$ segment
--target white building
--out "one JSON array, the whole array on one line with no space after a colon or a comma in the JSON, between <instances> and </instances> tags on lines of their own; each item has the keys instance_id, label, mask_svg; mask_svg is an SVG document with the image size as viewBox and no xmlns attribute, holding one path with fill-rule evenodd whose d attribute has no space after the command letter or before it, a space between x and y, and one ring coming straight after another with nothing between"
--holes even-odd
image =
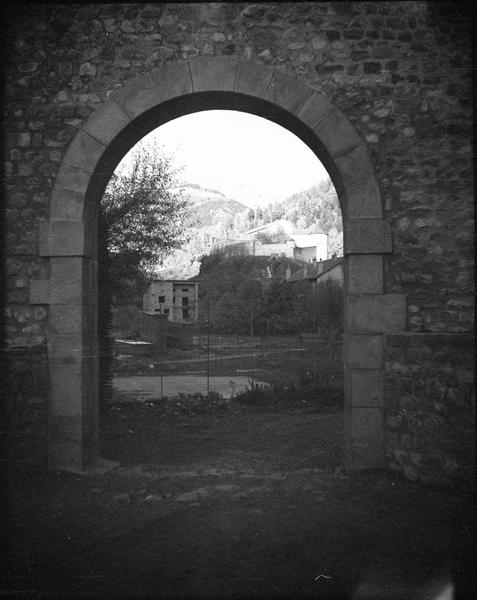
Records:
<instances>
[{"instance_id":1,"label":"white building","mask_svg":"<svg viewBox=\"0 0 477 600\"><path fill-rule=\"evenodd\" d=\"M179 323L190 323L198 321L198 282L173 280L151 280L148 285L146 291L143 296L143 311L147 313L166 315L169 321Z\"/></svg>"},{"instance_id":2,"label":"white building","mask_svg":"<svg viewBox=\"0 0 477 600\"><path fill-rule=\"evenodd\" d=\"M328 235L322 231L320 227L315 224L303 230L295 230L289 235L294 244L294 250L293 254L294 258L308 262L311 261L322 261L327 260L328 246Z\"/></svg>"}]
</instances>

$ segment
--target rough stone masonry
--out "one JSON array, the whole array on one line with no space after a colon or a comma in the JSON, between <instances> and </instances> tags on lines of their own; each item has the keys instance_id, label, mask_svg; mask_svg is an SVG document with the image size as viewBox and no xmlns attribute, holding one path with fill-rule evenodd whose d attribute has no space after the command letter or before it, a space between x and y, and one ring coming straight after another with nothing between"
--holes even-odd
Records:
<instances>
[{"instance_id":1,"label":"rough stone masonry","mask_svg":"<svg viewBox=\"0 0 477 600\"><path fill-rule=\"evenodd\" d=\"M4 60L5 88L4 167L6 195L5 236L7 290L5 311L9 378L8 407L10 423L6 431L12 463L47 466L49 381L44 376L52 325L49 316L53 308L38 291L61 264L40 250L40 225L50 221L52 195L59 170L71 142L88 118L134 78L169 63L186 62L194 71L194 61L220 56L269 67L277 72L295 76L323 96L347 118L366 147L380 191L384 219L391 227L392 251L385 254L382 272L362 273L362 280L382 286L385 293L406 298L403 331L382 336L383 352L374 372L361 379L357 370L352 385L362 395L381 399L386 466L413 480L452 483L472 477L474 405L473 352L473 229L471 34L472 9L468 3L418 2L200 3L45 4L4 9L6 19ZM359 321L359 311L349 317Z\"/></svg>"}]
</instances>

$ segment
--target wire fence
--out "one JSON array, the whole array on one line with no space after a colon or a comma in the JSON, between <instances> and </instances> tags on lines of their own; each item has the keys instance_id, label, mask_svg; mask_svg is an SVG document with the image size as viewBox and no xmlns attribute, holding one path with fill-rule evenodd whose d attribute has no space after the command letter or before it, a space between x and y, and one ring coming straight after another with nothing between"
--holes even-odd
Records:
<instances>
[{"instance_id":1,"label":"wire fence","mask_svg":"<svg viewBox=\"0 0 477 600\"><path fill-rule=\"evenodd\" d=\"M152 334L149 339L154 341L116 339L114 346L114 400L123 399L139 394L142 399L155 398L180 394L217 394L225 398L235 397L257 386L274 390L286 388L296 390L304 388L328 390L334 393L342 393L343 379L342 340L324 340L317 334L306 334L282 336L250 335L223 335L210 333L207 322L190 326L169 328L168 333L158 341Z\"/></svg>"}]
</instances>

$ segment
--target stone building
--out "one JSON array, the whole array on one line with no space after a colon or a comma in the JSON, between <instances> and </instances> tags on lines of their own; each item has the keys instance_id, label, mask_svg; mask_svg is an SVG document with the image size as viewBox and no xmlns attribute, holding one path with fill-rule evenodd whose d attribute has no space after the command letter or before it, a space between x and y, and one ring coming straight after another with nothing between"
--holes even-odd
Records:
<instances>
[{"instance_id":1,"label":"stone building","mask_svg":"<svg viewBox=\"0 0 477 600\"><path fill-rule=\"evenodd\" d=\"M384 467L420 481L455 482L473 477L474 421L473 362L473 201L471 16L465 3L373 2L78 4L73 11L68 4L9 5L4 11L4 149L6 290L5 305L6 357L10 371L5 397L9 416L6 439L12 464L67 469L92 468L99 460L96 303L96 210L110 175L126 152L142 137L168 120L199 110L234 109L269 118L297 135L321 159L337 191L343 215L345 300L345 464L348 469Z\"/></svg>"},{"instance_id":2,"label":"stone building","mask_svg":"<svg viewBox=\"0 0 477 600\"><path fill-rule=\"evenodd\" d=\"M171 280L153 280L149 282L143 297L143 311L147 313L153 313L167 316L169 321L179 323L188 322L197 322L198 318L198 282Z\"/></svg>"}]
</instances>

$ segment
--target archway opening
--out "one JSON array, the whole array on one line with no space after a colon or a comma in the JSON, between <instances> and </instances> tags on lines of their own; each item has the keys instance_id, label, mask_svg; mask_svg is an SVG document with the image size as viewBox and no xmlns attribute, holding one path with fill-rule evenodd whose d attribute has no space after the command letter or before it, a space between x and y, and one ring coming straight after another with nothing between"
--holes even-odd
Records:
<instances>
[{"instance_id":1,"label":"archway opening","mask_svg":"<svg viewBox=\"0 0 477 600\"><path fill-rule=\"evenodd\" d=\"M344 115L322 96L301 82L268 68L223 60L211 61L219 69L231 69L236 78L225 85L210 80L202 62L198 73L182 64L172 64L162 70L161 91L151 89L151 81L141 78L129 85L88 119L69 148L61 167L52 196L49 222L41 226L40 253L52 259L49 286L38 285L32 292L33 302L50 304L50 325L52 332L49 354L59 368L51 369L49 459L50 467L82 468L98 459L98 448L96 304L96 225L97 209L107 183L119 161L134 144L150 131L174 118L201 110L220 109L238 110L267 118L295 133L320 159L331 177L343 210L345 293L345 463L348 468L369 468L383 465L383 401L384 333L402 330L405 319L404 298L396 294L383 294L383 254L391 251L390 225L383 220L380 194L365 146ZM70 294L75 294L75 321L58 321L69 307ZM200 91L205 89L237 91ZM68 348L75 348L74 357Z\"/></svg>"},{"instance_id":2,"label":"archway opening","mask_svg":"<svg viewBox=\"0 0 477 600\"><path fill-rule=\"evenodd\" d=\"M172 142L177 166L186 165L180 179L170 180L170 193L188 198L189 208L182 216L187 222L187 243L167 254L141 278L144 288L143 297L115 302L112 332L114 353L112 397L101 399L133 417L131 401L143 403L139 412L144 415L145 406L164 422L166 412L197 424L197 417L207 412L216 419L231 408L265 412L293 411L292 421L302 415L302 432L290 431L290 424L280 419L298 453L288 457L291 463L331 469L343 465L343 293L344 283L342 223L338 198L330 177L314 153L290 131L262 117L235 110L198 111L172 120L147 135L123 158L115 172L124 177L132 174L133 155L147 151L155 139L161 146L154 149L162 158L170 156ZM110 459L124 458L125 444L118 443L114 452L106 439L101 454ZM100 303L107 292L101 275L99 279ZM321 433L316 412L326 413ZM146 461L157 455L149 443ZM149 436L153 431L151 418L146 416ZM141 420L136 418L133 428L137 436ZM280 446L275 438L268 439L269 446ZM179 436L175 443L184 446Z\"/></svg>"}]
</instances>

